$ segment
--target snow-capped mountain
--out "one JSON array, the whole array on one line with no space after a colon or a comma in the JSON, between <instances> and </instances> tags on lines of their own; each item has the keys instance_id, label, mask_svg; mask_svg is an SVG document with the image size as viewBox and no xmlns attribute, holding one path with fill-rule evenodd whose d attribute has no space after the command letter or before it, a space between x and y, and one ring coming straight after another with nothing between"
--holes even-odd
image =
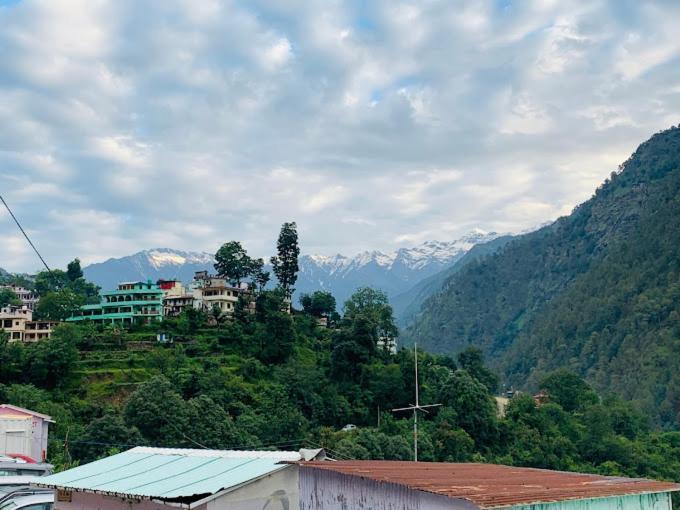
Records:
<instances>
[{"instance_id":1,"label":"snow-capped mountain","mask_svg":"<svg viewBox=\"0 0 680 510\"><path fill-rule=\"evenodd\" d=\"M367 251L351 257L339 254L330 256L320 255L301 255L300 260L300 271L296 285L296 294L322 289L333 293L340 305L360 286L369 286L381 289L393 296L406 291L422 280L453 264L476 244L483 243L498 237L496 233L475 231L457 240L448 242L430 241L411 248L402 248L393 252ZM194 272L204 270L213 271L214 258L210 253L188 252L164 248L141 251L129 256L90 265L84 268L85 277L105 289L114 288L121 281L169 279L173 278L188 282L193 278Z\"/></svg>"},{"instance_id":2,"label":"snow-capped mountain","mask_svg":"<svg viewBox=\"0 0 680 510\"><path fill-rule=\"evenodd\" d=\"M83 269L85 277L106 290L113 289L122 281L140 281L164 279L176 279L187 282L191 281L196 271L206 270L213 271L214 258L212 254L199 252L188 252L166 248L157 248L140 252L120 258L112 258L100 263L91 264Z\"/></svg>"},{"instance_id":3,"label":"snow-capped mountain","mask_svg":"<svg viewBox=\"0 0 680 510\"><path fill-rule=\"evenodd\" d=\"M300 259L300 274L296 287L299 292L308 292L319 289L331 291L339 303L344 302L358 287L369 286L382 289L391 297L406 291L423 279L428 277L453 264L476 244L487 242L500 235L476 230L454 241L447 242L429 241L411 248L402 248L392 252L368 251L349 257L339 254L331 256L313 255L303 255Z\"/></svg>"}]
</instances>

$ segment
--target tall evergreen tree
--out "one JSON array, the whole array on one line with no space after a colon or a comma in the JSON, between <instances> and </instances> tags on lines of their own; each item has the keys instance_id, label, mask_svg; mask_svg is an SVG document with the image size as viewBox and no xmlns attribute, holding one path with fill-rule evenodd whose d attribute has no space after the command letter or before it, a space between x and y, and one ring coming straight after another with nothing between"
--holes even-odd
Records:
<instances>
[{"instance_id":1,"label":"tall evergreen tree","mask_svg":"<svg viewBox=\"0 0 680 510\"><path fill-rule=\"evenodd\" d=\"M258 287L260 292L263 292L266 286L270 279L270 272L264 270L264 259L258 258L251 261L250 275L254 284Z\"/></svg>"},{"instance_id":2,"label":"tall evergreen tree","mask_svg":"<svg viewBox=\"0 0 680 510\"><path fill-rule=\"evenodd\" d=\"M287 297L290 298L294 291L294 285L297 279L297 273L299 272L298 259L300 251L298 241L297 226L295 222L286 222L282 226L277 243L277 247L278 255L271 258L271 263L275 274L281 287L284 291Z\"/></svg>"},{"instance_id":3,"label":"tall evergreen tree","mask_svg":"<svg viewBox=\"0 0 680 510\"><path fill-rule=\"evenodd\" d=\"M217 252L215 256L216 262L214 266L219 276L228 280L236 285L240 284L242 279L246 277L251 273L252 267L252 260L247 253L239 241L231 241L222 245Z\"/></svg>"},{"instance_id":4,"label":"tall evergreen tree","mask_svg":"<svg viewBox=\"0 0 680 510\"><path fill-rule=\"evenodd\" d=\"M81 263L79 258L75 258L74 260L67 264L67 277L71 282L75 281L84 276L84 274L81 267Z\"/></svg>"}]
</instances>

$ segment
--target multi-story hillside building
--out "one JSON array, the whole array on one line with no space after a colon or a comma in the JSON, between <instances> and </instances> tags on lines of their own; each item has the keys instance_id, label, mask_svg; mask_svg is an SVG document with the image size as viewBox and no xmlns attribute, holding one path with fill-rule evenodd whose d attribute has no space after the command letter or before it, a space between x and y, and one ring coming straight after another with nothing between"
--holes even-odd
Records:
<instances>
[{"instance_id":1,"label":"multi-story hillside building","mask_svg":"<svg viewBox=\"0 0 680 510\"><path fill-rule=\"evenodd\" d=\"M0 329L6 332L9 336L9 342L33 342L50 338L54 328L60 323L53 321L33 321L33 311L27 307L6 306L0 309Z\"/></svg>"},{"instance_id":2,"label":"multi-story hillside building","mask_svg":"<svg viewBox=\"0 0 680 510\"><path fill-rule=\"evenodd\" d=\"M163 292L163 316L174 317L178 316L187 309L194 307L194 296L191 290L187 289L181 282L174 280L158 280L158 286Z\"/></svg>"},{"instance_id":3,"label":"multi-story hillside building","mask_svg":"<svg viewBox=\"0 0 680 510\"><path fill-rule=\"evenodd\" d=\"M210 275L204 271L196 274L194 281L187 289L180 281L168 280L160 280L155 284L150 281L140 282L121 283L116 290L101 293L101 303L84 305L67 321L72 322L89 321L125 326L148 323L161 320L163 316L173 317L190 308L211 313L218 309L221 314L232 314L240 296L251 292L245 284L241 287L230 286L225 279Z\"/></svg>"},{"instance_id":4,"label":"multi-story hillside building","mask_svg":"<svg viewBox=\"0 0 680 510\"><path fill-rule=\"evenodd\" d=\"M240 287L231 286L226 279L210 275L206 271L196 272L192 286L194 308L207 312L211 312L217 309L223 314L229 314L233 313L240 296L250 292L246 284L244 284Z\"/></svg>"},{"instance_id":5,"label":"multi-story hillside building","mask_svg":"<svg viewBox=\"0 0 680 510\"><path fill-rule=\"evenodd\" d=\"M0 289L4 289L4 288L12 290L17 296L20 301L22 306L30 310L34 310L36 305L39 300L38 295L32 291L19 286L13 285L0 285Z\"/></svg>"},{"instance_id":6,"label":"multi-story hillside building","mask_svg":"<svg viewBox=\"0 0 680 510\"><path fill-rule=\"evenodd\" d=\"M95 322L126 326L134 324L144 324L161 320L163 312L162 298L163 292L156 283L148 282L128 282L119 284L116 290L101 293L101 303L82 306L77 314L66 320L72 322L90 320Z\"/></svg>"}]
</instances>

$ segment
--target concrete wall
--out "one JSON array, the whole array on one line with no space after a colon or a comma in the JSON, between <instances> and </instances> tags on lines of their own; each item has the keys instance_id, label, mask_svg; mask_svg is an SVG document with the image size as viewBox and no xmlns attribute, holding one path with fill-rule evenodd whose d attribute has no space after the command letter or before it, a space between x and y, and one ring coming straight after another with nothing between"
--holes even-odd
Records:
<instances>
[{"instance_id":1,"label":"concrete wall","mask_svg":"<svg viewBox=\"0 0 680 510\"><path fill-rule=\"evenodd\" d=\"M309 468L302 466L300 470L300 510L475 510L477 507L466 501L453 499L447 497L410 489L400 485L370 480L320 469Z\"/></svg>"},{"instance_id":2,"label":"concrete wall","mask_svg":"<svg viewBox=\"0 0 680 510\"><path fill-rule=\"evenodd\" d=\"M206 510L297 510L299 506L298 477L298 466L290 466L282 470L278 471L234 491L225 494L208 503Z\"/></svg>"},{"instance_id":3,"label":"concrete wall","mask_svg":"<svg viewBox=\"0 0 680 510\"><path fill-rule=\"evenodd\" d=\"M73 492L71 496L72 502L63 502L55 501L54 510L178 510L177 507L162 504L146 500L132 500L128 501L112 496L107 496L99 494L94 494L82 492Z\"/></svg>"}]
</instances>

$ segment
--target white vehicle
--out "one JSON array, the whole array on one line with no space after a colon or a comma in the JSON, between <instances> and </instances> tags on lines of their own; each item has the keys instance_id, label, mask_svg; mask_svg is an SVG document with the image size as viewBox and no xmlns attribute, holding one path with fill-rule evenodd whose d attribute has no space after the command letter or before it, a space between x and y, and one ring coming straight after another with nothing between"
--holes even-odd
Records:
<instances>
[{"instance_id":1,"label":"white vehicle","mask_svg":"<svg viewBox=\"0 0 680 510\"><path fill-rule=\"evenodd\" d=\"M10 487L16 487L27 486L36 481L34 476L0 476L0 491Z\"/></svg>"},{"instance_id":2,"label":"white vehicle","mask_svg":"<svg viewBox=\"0 0 680 510\"><path fill-rule=\"evenodd\" d=\"M0 505L8 501L21 497L31 495L48 493L53 495L53 491L49 489L32 486L25 484L23 485L0 485Z\"/></svg>"},{"instance_id":3,"label":"white vehicle","mask_svg":"<svg viewBox=\"0 0 680 510\"><path fill-rule=\"evenodd\" d=\"M347 424L340 430L345 431L351 431L357 429L356 425L352 424Z\"/></svg>"},{"instance_id":4,"label":"white vehicle","mask_svg":"<svg viewBox=\"0 0 680 510\"><path fill-rule=\"evenodd\" d=\"M25 460L17 459L6 457L0 457L0 480L5 477L22 476L45 476L53 473L53 467L51 464L43 463L26 462Z\"/></svg>"},{"instance_id":5,"label":"white vehicle","mask_svg":"<svg viewBox=\"0 0 680 510\"><path fill-rule=\"evenodd\" d=\"M54 500L54 492L49 492L47 493L43 493L15 498L0 504L0 510L53 510Z\"/></svg>"}]
</instances>

